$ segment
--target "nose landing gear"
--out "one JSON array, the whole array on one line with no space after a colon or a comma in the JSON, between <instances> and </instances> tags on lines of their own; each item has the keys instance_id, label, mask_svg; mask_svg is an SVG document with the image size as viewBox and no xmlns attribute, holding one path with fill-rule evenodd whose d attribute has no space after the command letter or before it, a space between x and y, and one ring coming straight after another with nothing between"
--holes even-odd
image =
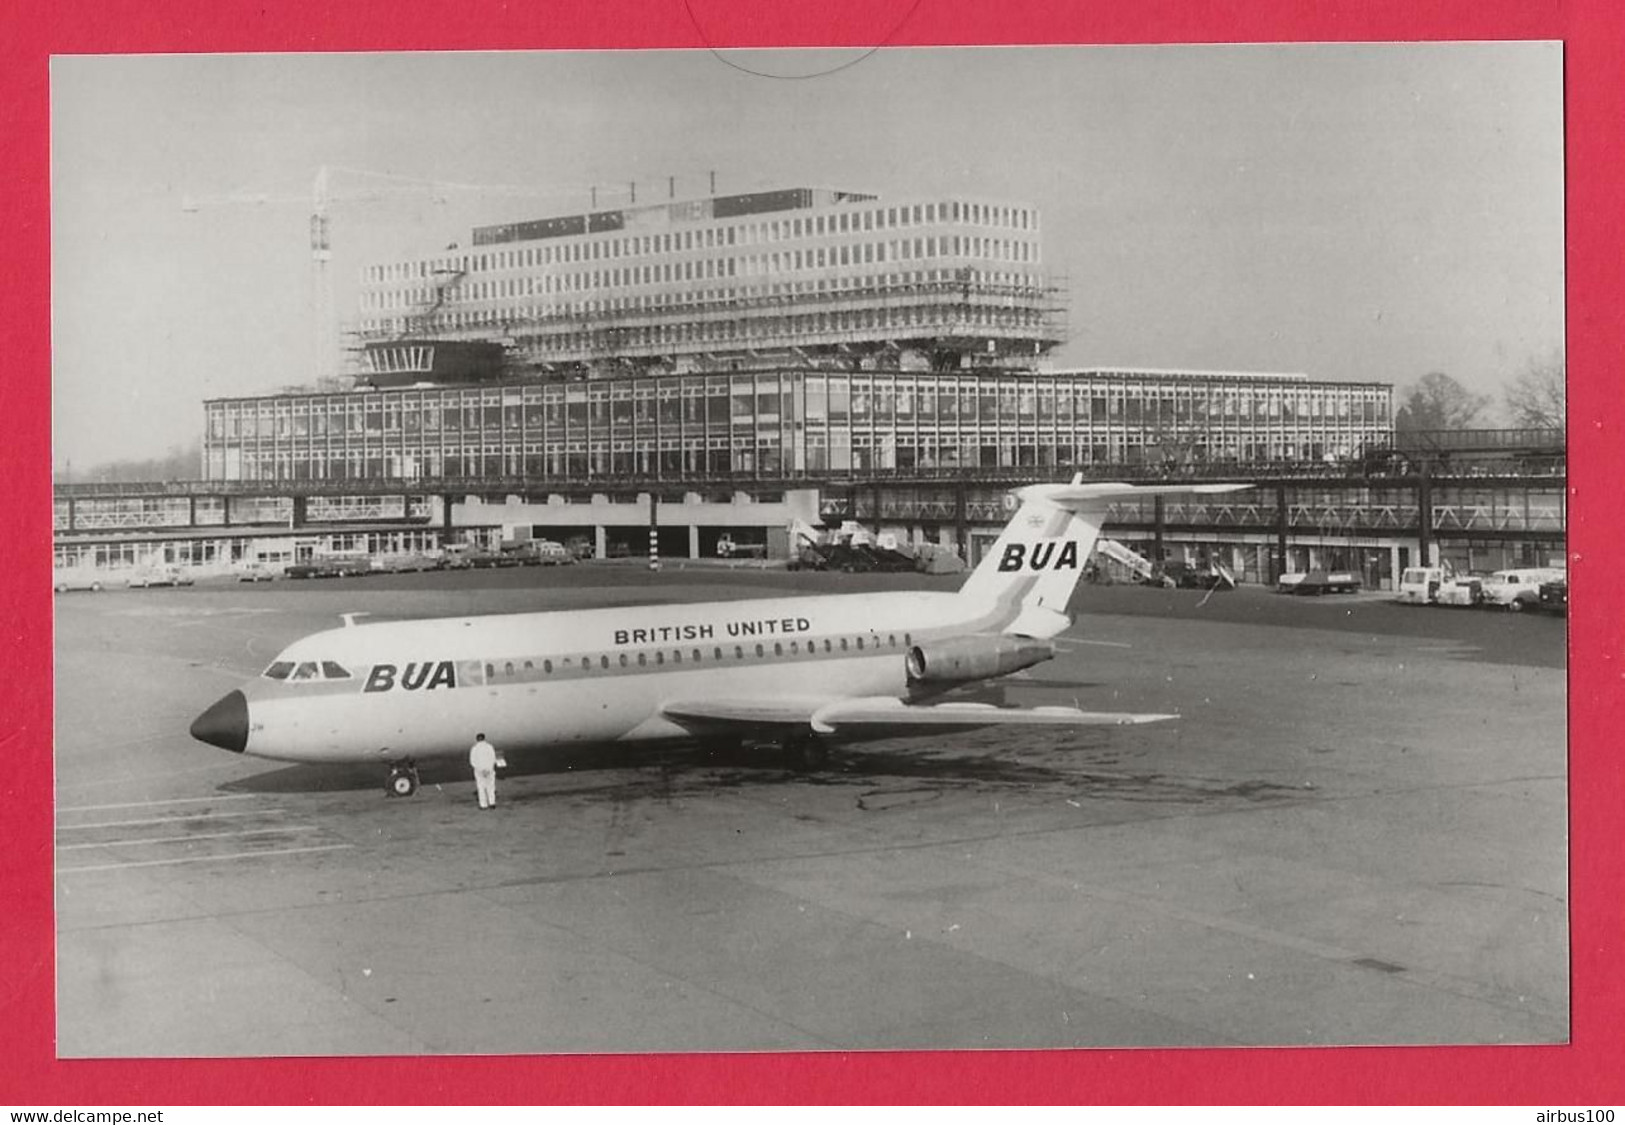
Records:
<instances>
[{"instance_id":1,"label":"nose landing gear","mask_svg":"<svg viewBox=\"0 0 1625 1125\"><path fill-rule=\"evenodd\" d=\"M386 795L393 797L410 797L419 789L419 776L415 764L408 760L392 767L386 785Z\"/></svg>"}]
</instances>

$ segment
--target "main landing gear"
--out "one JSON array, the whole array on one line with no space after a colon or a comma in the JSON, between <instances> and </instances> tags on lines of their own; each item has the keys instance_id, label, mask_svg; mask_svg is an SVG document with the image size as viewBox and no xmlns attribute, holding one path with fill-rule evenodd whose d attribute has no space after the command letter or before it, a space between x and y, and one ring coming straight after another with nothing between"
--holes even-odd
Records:
<instances>
[{"instance_id":1,"label":"main landing gear","mask_svg":"<svg viewBox=\"0 0 1625 1125\"><path fill-rule=\"evenodd\" d=\"M799 733L785 739L784 746L798 769L804 772L816 771L827 767L830 759L829 746L825 741L809 733Z\"/></svg>"},{"instance_id":2,"label":"main landing gear","mask_svg":"<svg viewBox=\"0 0 1625 1125\"><path fill-rule=\"evenodd\" d=\"M387 795L393 797L410 797L419 789L419 775L414 763L408 760L392 766L386 786Z\"/></svg>"}]
</instances>

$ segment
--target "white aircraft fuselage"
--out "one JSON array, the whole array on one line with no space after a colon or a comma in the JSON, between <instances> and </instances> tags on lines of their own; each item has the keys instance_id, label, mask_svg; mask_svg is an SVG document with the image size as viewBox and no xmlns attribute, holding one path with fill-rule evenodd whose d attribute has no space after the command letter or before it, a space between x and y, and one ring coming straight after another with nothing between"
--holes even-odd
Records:
<instances>
[{"instance_id":1,"label":"white aircraft fuselage","mask_svg":"<svg viewBox=\"0 0 1625 1125\"><path fill-rule=\"evenodd\" d=\"M803 701L809 707L843 697L907 695L906 652L918 642L974 631L997 620L997 603L946 593L913 592L802 597L364 624L316 633L289 645L267 671L291 664L284 678L263 677L244 686L242 731L223 730L228 748L267 758L305 762L406 761L462 754L480 731L506 752L560 745L692 738L694 733L663 715L662 707L674 700L724 697Z\"/></svg>"}]
</instances>

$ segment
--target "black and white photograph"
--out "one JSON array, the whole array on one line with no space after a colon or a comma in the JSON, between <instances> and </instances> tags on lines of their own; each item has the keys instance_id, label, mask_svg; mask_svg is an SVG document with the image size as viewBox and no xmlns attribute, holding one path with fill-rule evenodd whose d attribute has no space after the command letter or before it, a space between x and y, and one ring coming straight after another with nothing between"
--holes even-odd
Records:
<instances>
[{"instance_id":1,"label":"black and white photograph","mask_svg":"<svg viewBox=\"0 0 1625 1125\"><path fill-rule=\"evenodd\" d=\"M60 1059L1526 1044L1570 1042L1563 44L1486 42L54 56L50 61L56 1054Z\"/></svg>"}]
</instances>

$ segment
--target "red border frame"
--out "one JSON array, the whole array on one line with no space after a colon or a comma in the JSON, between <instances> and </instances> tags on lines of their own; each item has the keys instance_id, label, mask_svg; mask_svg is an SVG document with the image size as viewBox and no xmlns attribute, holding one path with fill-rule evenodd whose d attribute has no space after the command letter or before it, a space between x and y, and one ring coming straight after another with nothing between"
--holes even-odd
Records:
<instances>
[{"instance_id":1,"label":"red border frame","mask_svg":"<svg viewBox=\"0 0 1625 1125\"><path fill-rule=\"evenodd\" d=\"M7 452L11 533L0 539L0 624L12 658L0 685L1 777L0 862L0 1101L63 1105L351 1102L647 1102L1470 1103L1578 1106L1625 1102L1625 975L1618 967L1625 916L1625 852L1618 829L1625 774L1616 744L1625 656L1621 587L1603 561L1618 557L1624 490L1616 486L1625 462L1614 427L1623 420L1610 378L1621 359L1625 232L1616 182L1625 167L1625 9L1609 0L1374 0L1305 4L1300 0L1065 4L1035 0L921 2L892 39L896 45L1143 42L1557 39L1565 40L1571 419L1570 547L1578 615L1571 620L1572 1045L1567 1047L1185 1050L297 1060L56 1061L54 1054L51 790L51 600L49 592L49 279L48 56L61 53L703 46L684 0L573 0L569 7L484 0L410 0L388 6L300 3L269 9L256 0L71 0L7 15L0 41L0 162L11 232L0 268L7 300L0 323L9 376L0 380L0 448ZM714 40L734 45L807 45L828 34L815 6L782 10L748 0L695 0L692 8ZM852 35L829 45L869 45Z\"/></svg>"}]
</instances>

